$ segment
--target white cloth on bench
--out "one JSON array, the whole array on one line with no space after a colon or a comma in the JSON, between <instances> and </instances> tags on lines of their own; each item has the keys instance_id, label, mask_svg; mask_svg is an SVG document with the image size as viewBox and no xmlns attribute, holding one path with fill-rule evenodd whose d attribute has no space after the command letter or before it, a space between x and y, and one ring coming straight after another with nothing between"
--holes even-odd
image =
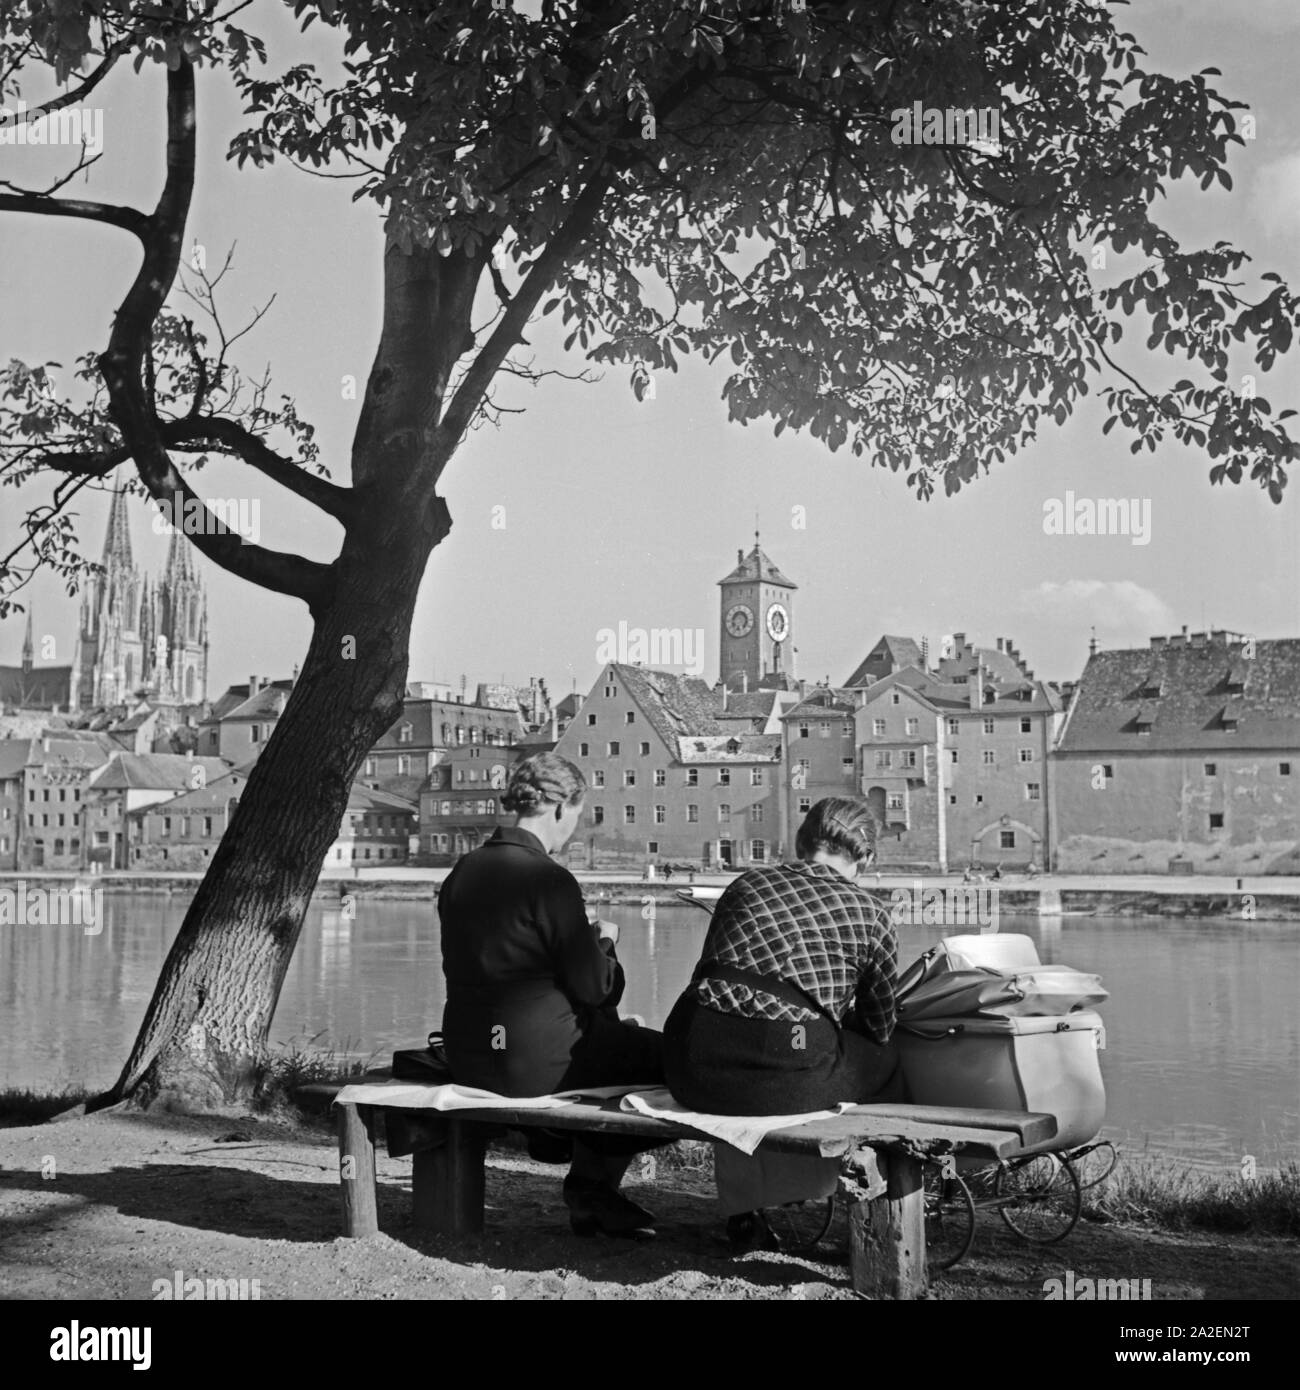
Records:
<instances>
[{"instance_id":1,"label":"white cloth on bench","mask_svg":"<svg viewBox=\"0 0 1300 1390\"><path fill-rule=\"evenodd\" d=\"M457 1084L432 1085L418 1082L388 1081L344 1086L335 1097L334 1104L352 1104L440 1111L505 1109L514 1110L549 1110L577 1104L586 1099L607 1100L625 1096L637 1088L625 1085L593 1087L534 1097L507 1097L488 1091Z\"/></svg>"},{"instance_id":2,"label":"white cloth on bench","mask_svg":"<svg viewBox=\"0 0 1300 1390\"><path fill-rule=\"evenodd\" d=\"M621 1109L676 1122L697 1129L713 1138L729 1144L746 1154L753 1154L768 1134L775 1130L793 1127L809 1121L833 1118L854 1107L851 1102L842 1102L833 1109L790 1115L766 1116L726 1116L693 1112L680 1105L666 1088L661 1087L626 1093L620 1105Z\"/></svg>"}]
</instances>

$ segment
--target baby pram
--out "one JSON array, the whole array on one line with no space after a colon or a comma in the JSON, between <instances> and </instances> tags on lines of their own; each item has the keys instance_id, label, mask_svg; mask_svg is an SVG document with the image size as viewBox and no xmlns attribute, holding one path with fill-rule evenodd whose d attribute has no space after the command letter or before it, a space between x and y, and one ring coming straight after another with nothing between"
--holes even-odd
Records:
<instances>
[{"instance_id":1,"label":"baby pram","mask_svg":"<svg viewBox=\"0 0 1300 1390\"><path fill-rule=\"evenodd\" d=\"M900 975L895 1043L900 1052L909 1098L914 1103L1047 1112L1056 1116L1059 1127L1051 1140L997 1165L955 1156L926 1165L926 1221L929 1262L933 1268L949 1268L966 1254L973 1240L977 1210L996 1211L1007 1226L1027 1241L1048 1244L1065 1238L1079 1219L1082 1191L1106 1178L1116 1162L1112 1144L1096 1140L1105 1116L1105 1096L1098 1057L1105 1044L1104 1024L1094 1008L1108 997L1098 977L1066 966L1042 964L1028 935L951 936L926 952Z\"/></svg>"}]
</instances>

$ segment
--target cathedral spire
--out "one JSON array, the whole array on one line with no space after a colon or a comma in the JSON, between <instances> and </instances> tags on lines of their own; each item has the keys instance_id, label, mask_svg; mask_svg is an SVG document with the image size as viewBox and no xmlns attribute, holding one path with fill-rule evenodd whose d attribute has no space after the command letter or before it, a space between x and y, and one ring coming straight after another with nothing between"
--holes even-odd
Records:
<instances>
[{"instance_id":1,"label":"cathedral spire","mask_svg":"<svg viewBox=\"0 0 1300 1390\"><path fill-rule=\"evenodd\" d=\"M32 615L29 609L26 620L25 633L21 661L23 673L29 673L32 669L34 658L33 629Z\"/></svg>"},{"instance_id":2,"label":"cathedral spire","mask_svg":"<svg viewBox=\"0 0 1300 1390\"><path fill-rule=\"evenodd\" d=\"M106 570L119 565L127 569L133 568L133 557L127 516L125 491L115 491L112 501L103 557L103 563Z\"/></svg>"},{"instance_id":3,"label":"cathedral spire","mask_svg":"<svg viewBox=\"0 0 1300 1390\"><path fill-rule=\"evenodd\" d=\"M173 529L169 542L164 579L167 586L175 591L174 586L184 582L192 582L197 580L197 572L192 551L192 545L178 530Z\"/></svg>"}]
</instances>

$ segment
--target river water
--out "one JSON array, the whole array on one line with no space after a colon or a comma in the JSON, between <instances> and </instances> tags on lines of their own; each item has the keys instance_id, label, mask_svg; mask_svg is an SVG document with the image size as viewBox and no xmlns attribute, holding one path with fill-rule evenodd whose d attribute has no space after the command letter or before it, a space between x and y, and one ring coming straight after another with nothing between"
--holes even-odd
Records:
<instances>
[{"instance_id":1,"label":"river water","mask_svg":"<svg viewBox=\"0 0 1300 1390\"><path fill-rule=\"evenodd\" d=\"M1032 935L1043 959L1099 973L1112 996L1101 1008L1108 1041L1101 1063L1109 1100L1105 1133L1123 1143L1127 1152L1180 1157L1201 1168L1237 1170L1246 1154L1267 1168L1300 1153L1300 924L1201 919L1024 916L1003 919L1003 929ZM105 895L103 930L94 936L77 927L0 925L0 1087L107 1086L116 1076L152 991L165 952L184 912L185 899L158 895ZM273 1040L372 1052L384 1063L394 1046L419 1045L441 1018L442 984L435 912L431 903L381 902L358 897L354 920L334 906L313 905L288 976L272 1033ZM660 905L648 923L637 906L603 907L623 927L619 950L630 982L622 1007L660 1025L695 965L708 919L695 908ZM907 963L941 934L935 927L901 927L901 963Z\"/></svg>"}]
</instances>

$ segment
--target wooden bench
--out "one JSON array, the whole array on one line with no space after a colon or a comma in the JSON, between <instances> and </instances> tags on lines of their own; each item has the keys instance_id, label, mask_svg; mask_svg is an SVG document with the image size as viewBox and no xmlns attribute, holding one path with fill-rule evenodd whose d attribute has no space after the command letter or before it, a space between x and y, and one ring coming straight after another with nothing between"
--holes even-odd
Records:
<instances>
[{"instance_id":1,"label":"wooden bench","mask_svg":"<svg viewBox=\"0 0 1300 1390\"><path fill-rule=\"evenodd\" d=\"M850 1264L853 1288L873 1298L915 1299L927 1292L922 1163L927 1158L959 1153L995 1161L1050 1140L1057 1128L1053 1115L899 1104L857 1107L841 1115L770 1132L760 1145L765 1150L842 1159L841 1193L849 1202ZM484 1226L485 1154L488 1142L504 1128L540 1127L592 1133L711 1141L709 1135L677 1123L619 1110L616 1102L577 1104L558 1109L498 1109L443 1112L402 1109L401 1116L418 1121L424 1138L413 1154L414 1226L426 1232L453 1235L477 1234ZM378 1232L375 1174L376 1111L385 1107L350 1104L337 1105L344 1236L364 1237Z\"/></svg>"}]
</instances>

